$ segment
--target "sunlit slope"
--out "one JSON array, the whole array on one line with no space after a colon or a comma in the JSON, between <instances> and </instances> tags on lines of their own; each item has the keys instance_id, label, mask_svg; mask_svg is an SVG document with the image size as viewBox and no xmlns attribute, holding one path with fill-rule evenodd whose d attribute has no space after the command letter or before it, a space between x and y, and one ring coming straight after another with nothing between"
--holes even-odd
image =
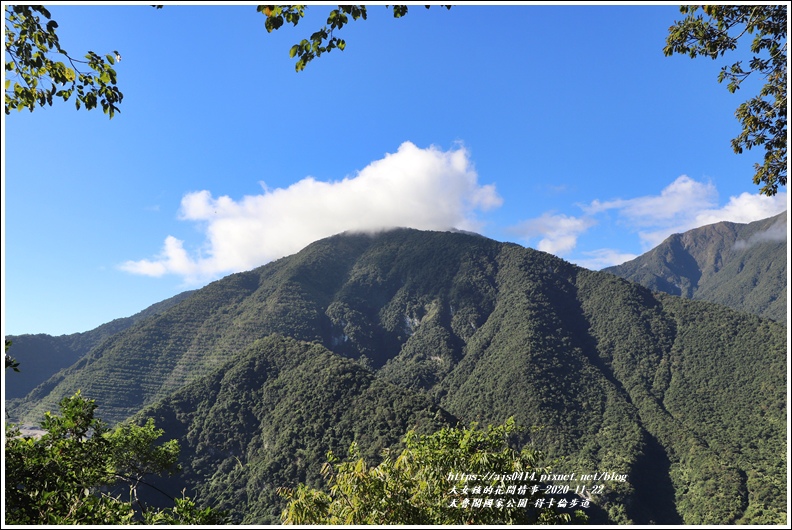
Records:
<instances>
[{"instance_id":1,"label":"sunlit slope","mask_svg":"<svg viewBox=\"0 0 792 530\"><path fill-rule=\"evenodd\" d=\"M99 403L99 415L116 422L170 397L190 383L201 384L256 341L274 334L310 343L351 361L382 384L420 394L463 421L500 422L511 416L530 429L517 442L533 442L553 456L566 458L558 467L577 474L610 471L630 476L626 483L612 483L599 499L609 520L622 523L682 523L779 522L785 497L786 337L784 325L717 305L661 294L606 273L585 270L546 253L469 234L400 229L371 235L344 234L316 242L297 254L259 268L214 282L170 309L115 335L34 393L16 411L29 421L78 389ZM221 419L194 427L196 435L213 437ZM189 415L210 405L199 400L184 403L179 415Z\"/></svg>"},{"instance_id":2,"label":"sunlit slope","mask_svg":"<svg viewBox=\"0 0 792 530\"><path fill-rule=\"evenodd\" d=\"M721 222L694 229L684 233L672 235L654 249L624 264L608 268L603 270L641 284L651 289L684 297L714 302L781 322L786 322L787 316L786 296L788 271L787 234L787 211L776 216L747 224Z\"/></svg>"}]
</instances>

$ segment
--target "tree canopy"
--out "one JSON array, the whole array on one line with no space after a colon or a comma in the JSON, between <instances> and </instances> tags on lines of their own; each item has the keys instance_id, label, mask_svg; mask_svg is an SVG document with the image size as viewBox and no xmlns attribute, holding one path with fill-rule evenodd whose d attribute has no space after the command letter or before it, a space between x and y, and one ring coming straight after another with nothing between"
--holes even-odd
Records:
<instances>
[{"instance_id":1,"label":"tree canopy","mask_svg":"<svg viewBox=\"0 0 792 530\"><path fill-rule=\"evenodd\" d=\"M731 141L734 152L740 155L744 150L763 145L765 149L764 162L755 164L754 184L762 185L761 194L776 195L779 186L786 186L787 172L787 32L787 5L760 4L756 5L731 5L681 6L681 12L687 16L670 27L664 52L668 56L679 53L695 58L700 55L716 59L737 48L740 40L746 35L754 35L749 49L753 55L746 69L742 61L723 66L718 77L718 82L728 81L727 89L733 93L741 87L741 83L752 74L761 75L765 81L758 94L738 106L735 115L742 125L741 133Z\"/></svg>"},{"instance_id":2,"label":"tree canopy","mask_svg":"<svg viewBox=\"0 0 792 530\"><path fill-rule=\"evenodd\" d=\"M515 426L513 418L505 423L478 431L476 423L468 427L444 428L432 434L422 436L410 430L404 438L405 449L395 457L387 450L382 461L378 466L369 466L361 457L356 445L352 444L349 451L350 461L342 462L331 452L322 472L329 486L329 493L300 484L296 489L281 488L280 493L290 501L281 516L285 524L399 524L422 525L568 523L573 516L545 505L544 490L538 481L550 470L541 465L542 454L525 447L522 451L513 450L508 443ZM583 512L577 511L574 516L585 520Z\"/></svg>"},{"instance_id":3,"label":"tree canopy","mask_svg":"<svg viewBox=\"0 0 792 530\"><path fill-rule=\"evenodd\" d=\"M339 30L349 22L349 16L352 20L367 19L367 5L339 5L336 9L331 10L327 18L326 25L310 35L310 39L303 39L289 49L290 57L297 57L295 68L297 72L302 71L310 61L334 49L345 50L346 41L333 34L335 30ZM266 16L265 27L269 33L278 29L285 23L290 23L295 27L303 17L308 6L304 5L259 5L256 10ZM392 5L394 18L401 18L407 14L409 6L405 5ZM451 9L452 5L446 5L447 9ZM432 6L426 5L427 10Z\"/></svg>"},{"instance_id":4,"label":"tree canopy","mask_svg":"<svg viewBox=\"0 0 792 530\"><path fill-rule=\"evenodd\" d=\"M82 60L70 55L61 45L56 32L58 25L46 8L40 5L5 5L5 48L6 52L5 113L9 114L12 109L21 110L27 107L31 112L38 106L52 105L54 97L68 101L74 94L76 109L83 107L89 110L101 106L103 112L111 118L118 112L123 95L116 85L117 75L112 66L122 58L117 51L102 56L90 50Z\"/></svg>"},{"instance_id":5,"label":"tree canopy","mask_svg":"<svg viewBox=\"0 0 792 530\"><path fill-rule=\"evenodd\" d=\"M13 342L6 338L5 341L5 369L11 369L16 372L19 372L19 362L8 354L8 350Z\"/></svg>"},{"instance_id":6,"label":"tree canopy","mask_svg":"<svg viewBox=\"0 0 792 530\"><path fill-rule=\"evenodd\" d=\"M94 417L96 402L84 398L78 393L60 402L61 415L47 413L42 424L44 434L40 436L23 436L13 424L6 423L5 456L5 524L33 525L40 524L72 525L77 524L222 524L227 515L210 508L199 509L189 497L175 498L173 507L158 509L149 508L138 498L137 489L148 475L177 472L178 444L173 440L157 445L157 440L163 433L151 420L142 426L125 424L109 431L103 422ZM124 484L130 489L128 501L116 493Z\"/></svg>"}]
</instances>

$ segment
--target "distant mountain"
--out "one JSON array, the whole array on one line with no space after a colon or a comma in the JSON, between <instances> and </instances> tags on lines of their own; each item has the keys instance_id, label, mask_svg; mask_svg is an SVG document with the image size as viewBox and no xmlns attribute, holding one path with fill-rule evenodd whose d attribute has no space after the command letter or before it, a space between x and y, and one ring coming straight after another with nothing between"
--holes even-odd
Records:
<instances>
[{"instance_id":1,"label":"distant mountain","mask_svg":"<svg viewBox=\"0 0 792 530\"><path fill-rule=\"evenodd\" d=\"M58 336L39 334L10 335L5 338L13 342L9 354L20 362L20 371L11 377L7 377L4 391L6 400L24 397L37 386L53 376L56 372L73 364L107 338L134 325L135 323L162 312L187 298L194 291L188 291L157 303L130 317L120 318L104 324L90 331Z\"/></svg>"},{"instance_id":2,"label":"distant mountain","mask_svg":"<svg viewBox=\"0 0 792 530\"><path fill-rule=\"evenodd\" d=\"M500 423L510 416L529 429L513 440L519 445L531 443L561 461L553 467L561 473L591 474L609 472L628 475L628 482L603 482L604 491L595 497L597 522L649 524L779 523L786 520L786 330L784 325L718 305L657 293L607 273L589 271L542 252L473 235L400 229L374 235L342 234L316 242L295 255L214 282L174 306L106 339L72 366L60 372L9 409L10 417L30 423L78 389L99 403L98 416L114 422L139 414L150 416L183 446L184 479L202 502L229 508L245 523L273 522L281 505L274 489L303 480L315 481L326 451L354 439L368 452L391 443L408 424L430 429L433 421Z\"/></svg>"},{"instance_id":3,"label":"distant mountain","mask_svg":"<svg viewBox=\"0 0 792 530\"><path fill-rule=\"evenodd\" d=\"M671 236L654 249L626 263L602 270L656 290L683 297L720 303L735 309L786 322L787 314L786 300L788 269L787 256L787 211L776 216L747 224L720 222Z\"/></svg>"}]
</instances>

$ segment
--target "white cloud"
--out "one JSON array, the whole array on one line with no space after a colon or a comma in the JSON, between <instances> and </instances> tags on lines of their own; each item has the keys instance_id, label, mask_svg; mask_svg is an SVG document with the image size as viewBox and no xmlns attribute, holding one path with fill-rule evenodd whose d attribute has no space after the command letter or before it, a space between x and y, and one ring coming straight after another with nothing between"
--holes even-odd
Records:
<instances>
[{"instance_id":1,"label":"white cloud","mask_svg":"<svg viewBox=\"0 0 792 530\"><path fill-rule=\"evenodd\" d=\"M782 220L777 221L766 230L753 234L746 240L739 240L735 242L734 248L737 250L743 250L757 244L768 242L783 242L787 240L788 227L786 217Z\"/></svg>"},{"instance_id":2,"label":"white cloud","mask_svg":"<svg viewBox=\"0 0 792 530\"><path fill-rule=\"evenodd\" d=\"M616 249L603 248L595 250L582 252L583 258L571 259L572 262L582 267L592 270L600 270L607 267L621 264L636 258L638 255L631 253L620 251Z\"/></svg>"},{"instance_id":3,"label":"white cloud","mask_svg":"<svg viewBox=\"0 0 792 530\"><path fill-rule=\"evenodd\" d=\"M286 188L269 189L263 184L263 194L244 197L238 201L226 196L215 198L206 190L190 193L182 198L181 219L204 224L206 240L203 255L191 257L180 240L169 235L160 254L153 260L128 261L120 267L131 273L155 276L170 274L182 275L188 281L202 281L222 274L249 269L298 251L313 241L345 231L373 231L400 226L431 230L457 229L476 231L482 229L475 213L498 207L503 203L493 185L480 185L468 152L463 148L446 151L433 147L421 149L406 141L393 153L372 163L354 176L331 182L324 182L308 177Z\"/></svg>"},{"instance_id":4,"label":"white cloud","mask_svg":"<svg viewBox=\"0 0 792 530\"><path fill-rule=\"evenodd\" d=\"M787 195L784 191L772 197L757 194L743 193L738 196L732 196L724 206L719 206L718 191L713 183L697 181L683 174L655 195L648 195L626 199L596 200L587 205L578 205L583 211L583 215L579 217L547 212L536 218L527 220L511 228L512 232L529 242L538 238L536 248L567 258L579 265L594 270L623 263L637 257L635 253L623 250L608 248L580 252L574 256L569 255L577 246L581 236L596 224L608 225L610 216L604 215L613 211L618 224L623 226L624 232L638 234L643 253L658 245L670 235L683 232L709 224L725 221L747 223L771 217L787 209ZM754 244L760 237L775 238L781 237L781 229L775 229L762 236L758 236L744 244ZM782 233L786 237L786 224Z\"/></svg>"},{"instance_id":5,"label":"white cloud","mask_svg":"<svg viewBox=\"0 0 792 530\"><path fill-rule=\"evenodd\" d=\"M616 211L622 223L626 226L637 229L645 251L656 246L672 234L684 232L698 227L723 221L747 223L773 216L786 209L786 193L782 192L772 197L756 194L743 193L736 197L732 196L726 205L718 207L718 191L712 183L699 182L687 176L682 175L656 195L645 196L629 199L619 199L602 202L597 200L582 208L589 215L594 215L610 210Z\"/></svg>"},{"instance_id":6,"label":"white cloud","mask_svg":"<svg viewBox=\"0 0 792 530\"><path fill-rule=\"evenodd\" d=\"M722 221L728 221L738 223L747 223L771 217L787 209L787 192L781 192L772 197L758 194L750 194L745 192L736 197L732 196L727 204L721 208L704 210L697 214L696 221L701 226Z\"/></svg>"},{"instance_id":7,"label":"white cloud","mask_svg":"<svg viewBox=\"0 0 792 530\"><path fill-rule=\"evenodd\" d=\"M541 238L535 247L539 250L558 255L562 255L571 251L576 247L578 237L596 223L591 217L575 217L562 214L554 214L548 212L537 218L527 220L509 229L525 240L529 240L539 237Z\"/></svg>"},{"instance_id":8,"label":"white cloud","mask_svg":"<svg viewBox=\"0 0 792 530\"><path fill-rule=\"evenodd\" d=\"M594 200L591 205L582 207L585 212L591 215L609 210L618 210L621 215L642 226L654 226L661 224L673 223L688 215L691 211L709 207L717 203L718 194L714 185L710 183L700 183L683 174L661 191L660 195L639 197L630 199L619 199L602 202L598 200Z\"/></svg>"},{"instance_id":9,"label":"white cloud","mask_svg":"<svg viewBox=\"0 0 792 530\"><path fill-rule=\"evenodd\" d=\"M186 276L194 276L198 273L196 265L189 257L183 247L183 242L169 235L165 241L163 249L156 260L128 261L121 266L122 269L136 274L159 277L167 273L174 273Z\"/></svg>"}]
</instances>

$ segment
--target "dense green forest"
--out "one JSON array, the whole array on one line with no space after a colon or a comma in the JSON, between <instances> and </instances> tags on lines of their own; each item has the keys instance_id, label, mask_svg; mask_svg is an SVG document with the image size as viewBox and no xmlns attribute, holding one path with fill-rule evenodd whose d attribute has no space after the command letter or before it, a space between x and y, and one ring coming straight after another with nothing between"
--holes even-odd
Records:
<instances>
[{"instance_id":1,"label":"dense green forest","mask_svg":"<svg viewBox=\"0 0 792 530\"><path fill-rule=\"evenodd\" d=\"M316 487L322 486L320 471L329 450L343 455L354 440L366 458L377 460L382 450L396 446L409 428L426 433L456 423L455 419L431 403L428 397L386 383L355 362L332 353L320 345L274 335L254 343L212 374L190 384L167 399L140 412L139 418L152 417L157 425L167 426L167 435L176 437L183 449L182 465L186 473L171 482L194 484L197 496L216 508L233 510L240 524L274 524L280 521L282 502L276 489L301 483Z\"/></svg>"},{"instance_id":2,"label":"dense green forest","mask_svg":"<svg viewBox=\"0 0 792 530\"><path fill-rule=\"evenodd\" d=\"M652 250L626 263L603 270L658 291L689 298L713 302L785 323L787 319L787 211L773 217L745 224L721 222L673 235Z\"/></svg>"},{"instance_id":3,"label":"dense green forest","mask_svg":"<svg viewBox=\"0 0 792 530\"><path fill-rule=\"evenodd\" d=\"M554 460L557 473L626 475L627 481L587 479L587 488L599 488L588 513L592 522L688 524L779 523L786 522L786 326L720 305L658 293L610 274L585 270L546 253L469 234L398 229L373 235L343 234L316 242L300 252L257 269L218 280L176 304L108 337L72 366L61 371L9 409L12 419L32 423L78 389L98 402L97 414L113 422L150 417L182 446L182 482L200 503L230 510L241 523L277 522L285 501L276 493L278 487L322 487L320 472L328 450L343 454L353 440L372 463L384 447L396 447L408 428L427 433L460 421L499 425L511 417L526 429L512 439L516 447L538 447Z\"/></svg>"}]
</instances>

